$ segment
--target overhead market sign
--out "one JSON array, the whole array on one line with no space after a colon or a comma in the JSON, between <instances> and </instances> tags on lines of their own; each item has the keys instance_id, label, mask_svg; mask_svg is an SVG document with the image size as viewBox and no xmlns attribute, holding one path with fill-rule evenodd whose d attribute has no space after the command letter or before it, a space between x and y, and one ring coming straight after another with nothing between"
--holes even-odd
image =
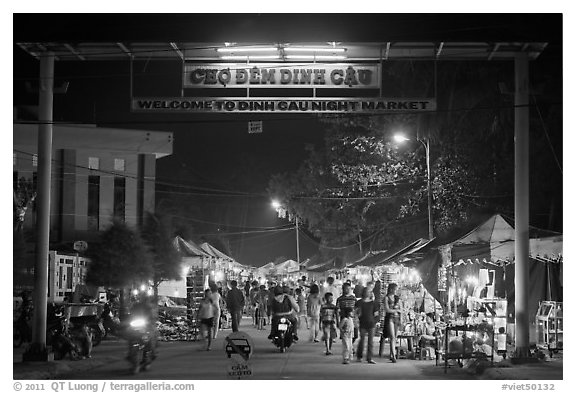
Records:
<instances>
[{"instance_id":1,"label":"overhead market sign","mask_svg":"<svg viewBox=\"0 0 576 393\"><path fill-rule=\"evenodd\" d=\"M185 64L183 75L183 88L268 88L272 87L289 88L315 87L328 88L380 88L380 65L368 64L308 64L288 65L284 63L260 64L252 66L245 64L217 63L213 64Z\"/></svg>"},{"instance_id":2,"label":"overhead market sign","mask_svg":"<svg viewBox=\"0 0 576 393\"><path fill-rule=\"evenodd\" d=\"M179 97L175 98L132 98L132 110L136 112L192 113L329 113L384 113L397 112L432 111L436 110L436 99L411 99L401 98L397 99L385 98L348 98L344 99L316 98L277 98L271 99L261 98L257 99L251 98L208 98Z\"/></svg>"},{"instance_id":3,"label":"overhead market sign","mask_svg":"<svg viewBox=\"0 0 576 393\"><path fill-rule=\"evenodd\" d=\"M381 114L395 112L423 112L436 110L436 98L385 98L381 97L359 98L367 91L381 89L381 69L379 64L344 63L322 64L269 63L245 64L221 63L185 63L183 67L182 92L188 91L188 96L174 97L132 97L131 108L133 112L181 113L360 113ZM231 89L246 89L246 97L239 97L230 93L229 97L206 94L211 97L194 96L193 92L205 93L206 89L220 89L213 92L219 92ZM308 89L310 93L308 97L285 97L286 89ZM338 89L352 91L354 96L348 97L326 93ZM255 93L253 89L268 89L269 98ZM276 92L273 97L270 91Z\"/></svg>"}]
</instances>

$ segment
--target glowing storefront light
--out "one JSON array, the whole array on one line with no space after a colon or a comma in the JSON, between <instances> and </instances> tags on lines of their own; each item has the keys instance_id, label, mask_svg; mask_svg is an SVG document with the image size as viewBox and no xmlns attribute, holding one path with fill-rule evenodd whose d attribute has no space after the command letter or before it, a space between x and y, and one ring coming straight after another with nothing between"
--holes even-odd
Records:
<instances>
[{"instance_id":1,"label":"glowing storefront light","mask_svg":"<svg viewBox=\"0 0 576 393\"><path fill-rule=\"evenodd\" d=\"M271 60L280 59L279 55L227 55L220 58L223 60Z\"/></svg>"},{"instance_id":2,"label":"glowing storefront light","mask_svg":"<svg viewBox=\"0 0 576 393\"><path fill-rule=\"evenodd\" d=\"M230 47L221 48L217 48L217 51L223 53L229 53L250 52L273 52L278 51L278 48L274 47L236 47L228 46Z\"/></svg>"},{"instance_id":3,"label":"glowing storefront light","mask_svg":"<svg viewBox=\"0 0 576 393\"><path fill-rule=\"evenodd\" d=\"M339 48L325 47L321 48L317 47L306 47L302 46L296 47L291 46L289 47L282 48L287 52L314 52L319 53L317 52L332 53L342 53L346 51L346 49L344 48Z\"/></svg>"},{"instance_id":4,"label":"glowing storefront light","mask_svg":"<svg viewBox=\"0 0 576 393\"><path fill-rule=\"evenodd\" d=\"M342 55L287 55L285 58L289 60L342 60L346 59L346 56Z\"/></svg>"}]
</instances>

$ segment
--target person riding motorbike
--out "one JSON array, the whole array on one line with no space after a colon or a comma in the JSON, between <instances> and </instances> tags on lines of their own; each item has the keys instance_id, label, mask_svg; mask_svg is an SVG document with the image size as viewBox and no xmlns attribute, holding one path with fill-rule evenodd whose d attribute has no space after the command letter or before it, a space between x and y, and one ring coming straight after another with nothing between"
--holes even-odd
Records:
<instances>
[{"instance_id":1,"label":"person riding motorbike","mask_svg":"<svg viewBox=\"0 0 576 393\"><path fill-rule=\"evenodd\" d=\"M283 287L277 286L274 289L274 297L271 302L272 319L271 332L268 338L272 339L276 336L277 332L278 323L281 317L284 317L289 320L294 328L293 337L294 341L298 341L297 331L295 329L297 321L296 315L299 311L299 308L295 299L291 296L283 291Z\"/></svg>"},{"instance_id":2,"label":"person riding motorbike","mask_svg":"<svg viewBox=\"0 0 576 393\"><path fill-rule=\"evenodd\" d=\"M130 310L129 320L132 321L138 319L142 319L145 321L147 329L150 333L149 349L153 360L156 356L156 347L157 343L155 319L155 310L152 303L152 299L144 292L140 292L137 296Z\"/></svg>"}]
</instances>

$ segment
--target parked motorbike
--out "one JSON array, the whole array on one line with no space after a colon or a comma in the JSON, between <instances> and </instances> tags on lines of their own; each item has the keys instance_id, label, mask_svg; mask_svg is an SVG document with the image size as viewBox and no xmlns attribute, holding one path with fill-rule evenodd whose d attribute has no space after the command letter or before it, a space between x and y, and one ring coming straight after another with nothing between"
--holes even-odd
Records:
<instances>
[{"instance_id":1,"label":"parked motorbike","mask_svg":"<svg viewBox=\"0 0 576 393\"><path fill-rule=\"evenodd\" d=\"M153 348L153 336L154 332L152 331L148 320L140 317L130 320L125 332L125 336L128 340L128 359L130 363L130 370L132 374L136 374L141 370L148 370L154 357Z\"/></svg>"},{"instance_id":2,"label":"parked motorbike","mask_svg":"<svg viewBox=\"0 0 576 393\"><path fill-rule=\"evenodd\" d=\"M103 338L105 338L110 334L117 337L121 335L121 325L120 321L118 317L114 315L110 306L106 304L100 318L104 330L103 334Z\"/></svg>"},{"instance_id":3,"label":"parked motorbike","mask_svg":"<svg viewBox=\"0 0 576 393\"><path fill-rule=\"evenodd\" d=\"M84 352L82 341L77 335L71 334L68 328L68 322L63 313L61 308L56 308L52 314L48 315L46 339L46 343L51 346L53 351L55 360L59 360L64 359L68 354L71 360L76 360L83 356Z\"/></svg>"},{"instance_id":4,"label":"parked motorbike","mask_svg":"<svg viewBox=\"0 0 576 393\"><path fill-rule=\"evenodd\" d=\"M29 322L23 318L19 318L14 322L13 331L13 347L16 348L20 347L23 343L31 341L32 331Z\"/></svg>"},{"instance_id":5,"label":"parked motorbike","mask_svg":"<svg viewBox=\"0 0 576 393\"><path fill-rule=\"evenodd\" d=\"M279 348L282 353L286 351L286 348L290 347L294 341L294 325L289 319L285 317L280 317L278 318L274 317L272 323L273 323L272 330L276 332L272 338L272 342ZM274 329L274 324L276 324L276 329Z\"/></svg>"}]
</instances>

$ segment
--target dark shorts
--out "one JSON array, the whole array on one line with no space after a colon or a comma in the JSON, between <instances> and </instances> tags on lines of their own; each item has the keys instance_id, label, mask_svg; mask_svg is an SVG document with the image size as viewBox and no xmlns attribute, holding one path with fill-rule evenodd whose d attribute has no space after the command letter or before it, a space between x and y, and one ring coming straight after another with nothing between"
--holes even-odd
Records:
<instances>
[{"instance_id":1,"label":"dark shorts","mask_svg":"<svg viewBox=\"0 0 576 393\"><path fill-rule=\"evenodd\" d=\"M201 324L209 327L213 327L214 325L214 318L210 318L206 319L201 319L200 322Z\"/></svg>"}]
</instances>

